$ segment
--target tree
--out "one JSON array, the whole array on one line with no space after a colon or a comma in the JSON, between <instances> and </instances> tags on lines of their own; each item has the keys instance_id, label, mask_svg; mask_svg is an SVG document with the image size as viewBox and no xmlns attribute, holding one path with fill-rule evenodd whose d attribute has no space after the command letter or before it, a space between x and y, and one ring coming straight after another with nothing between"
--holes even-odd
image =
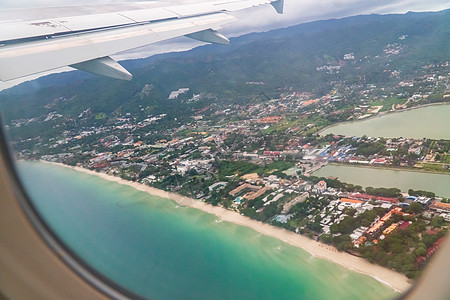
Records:
<instances>
[{"instance_id":1,"label":"tree","mask_svg":"<svg viewBox=\"0 0 450 300\"><path fill-rule=\"evenodd\" d=\"M324 243L327 244L331 244L332 242L332 236L329 234L323 234L319 236L319 240Z\"/></svg>"},{"instance_id":2,"label":"tree","mask_svg":"<svg viewBox=\"0 0 450 300\"><path fill-rule=\"evenodd\" d=\"M430 197L428 198L433 198L435 197L435 193L421 190L415 190L409 189L408 192L409 195L419 196Z\"/></svg>"},{"instance_id":3,"label":"tree","mask_svg":"<svg viewBox=\"0 0 450 300\"><path fill-rule=\"evenodd\" d=\"M258 219L258 214L254 208L247 207L242 210L241 209L241 214L242 213L246 216L250 217L252 219Z\"/></svg>"},{"instance_id":4,"label":"tree","mask_svg":"<svg viewBox=\"0 0 450 300\"><path fill-rule=\"evenodd\" d=\"M343 213L353 217L355 215L356 211L356 209L348 207L346 207L345 209L344 207Z\"/></svg>"},{"instance_id":5,"label":"tree","mask_svg":"<svg viewBox=\"0 0 450 300\"><path fill-rule=\"evenodd\" d=\"M410 205L409 210L414 213L418 214L422 212L423 212L423 208L421 204L415 202Z\"/></svg>"},{"instance_id":6,"label":"tree","mask_svg":"<svg viewBox=\"0 0 450 300\"><path fill-rule=\"evenodd\" d=\"M349 235L343 235L336 238L334 242L334 243L338 250L341 251L351 250L353 247L353 243L352 245L351 239Z\"/></svg>"},{"instance_id":7,"label":"tree","mask_svg":"<svg viewBox=\"0 0 450 300\"><path fill-rule=\"evenodd\" d=\"M434 228L438 228L442 227L445 223L445 221L443 217L439 216L435 216L431 221L430 225Z\"/></svg>"},{"instance_id":8,"label":"tree","mask_svg":"<svg viewBox=\"0 0 450 300\"><path fill-rule=\"evenodd\" d=\"M426 256L426 248L424 247L418 247L414 252L415 255L418 256Z\"/></svg>"},{"instance_id":9,"label":"tree","mask_svg":"<svg viewBox=\"0 0 450 300\"><path fill-rule=\"evenodd\" d=\"M264 208L262 212L261 219L263 221L265 221L271 217L272 217L278 213L279 211L279 210L276 203L271 203Z\"/></svg>"},{"instance_id":10,"label":"tree","mask_svg":"<svg viewBox=\"0 0 450 300\"><path fill-rule=\"evenodd\" d=\"M308 227L312 230L316 232L319 232L320 233L322 229L322 226L320 224L320 220L321 220L320 216L316 216L315 221Z\"/></svg>"},{"instance_id":11,"label":"tree","mask_svg":"<svg viewBox=\"0 0 450 300\"><path fill-rule=\"evenodd\" d=\"M429 247L434 244L437 239L437 236L432 234L428 234L426 233L422 235L422 242L427 246L425 247Z\"/></svg>"}]
</instances>

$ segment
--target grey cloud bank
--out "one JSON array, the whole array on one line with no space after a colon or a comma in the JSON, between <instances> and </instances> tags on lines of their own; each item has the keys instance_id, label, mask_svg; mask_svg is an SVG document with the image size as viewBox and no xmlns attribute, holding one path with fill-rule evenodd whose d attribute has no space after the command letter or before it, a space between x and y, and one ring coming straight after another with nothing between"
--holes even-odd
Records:
<instances>
[{"instance_id":1,"label":"grey cloud bank","mask_svg":"<svg viewBox=\"0 0 450 300\"><path fill-rule=\"evenodd\" d=\"M437 11L450 8L449 0L435 0L431 1L417 0L403 0L397 1L385 0L285 0L285 14L279 16L272 7L268 6L257 8L233 14L240 20L227 26L220 31L230 37L234 37L249 33L266 31L312 21L346 17L363 14L376 14L405 13L409 11L419 12L424 11ZM173 40L155 44L149 46L113 56L117 60L146 57L160 53L188 50L202 44L186 38L178 38ZM0 9L27 8L49 6L84 5L116 3L133 2L138 1L110 0L1 0ZM163 2L174 4L203 2L198 0L180 1L172 0ZM0 83L0 90L2 90L4 83Z\"/></svg>"}]
</instances>

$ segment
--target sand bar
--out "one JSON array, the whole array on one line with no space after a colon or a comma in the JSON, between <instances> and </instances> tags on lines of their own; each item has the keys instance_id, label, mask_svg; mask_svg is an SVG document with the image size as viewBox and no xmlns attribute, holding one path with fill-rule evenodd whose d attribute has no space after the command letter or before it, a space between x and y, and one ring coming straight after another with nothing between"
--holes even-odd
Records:
<instances>
[{"instance_id":1,"label":"sand bar","mask_svg":"<svg viewBox=\"0 0 450 300\"><path fill-rule=\"evenodd\" d=\"M379 281L389 286L399 292L405 292L411 285L411 281L405 276L392 270L371 263L362 258L357 257L344 252L340 252L334 247L313 240L290 231L251 219L236 212L177 194L168 192L139 183L126 180L110 175L78 167L74 167L58 163L42 161L43 162L73 169L77 171L101 177L106 180L111 181L132 187L138 190L146 192L154 196L172 200L182 205L201 210L208 213L213 214L223 220L251 228L267 236L272 237L309 252L312 256L324 259L340 265L350 270L370 276Z\"/></svg>"}]
</instances>

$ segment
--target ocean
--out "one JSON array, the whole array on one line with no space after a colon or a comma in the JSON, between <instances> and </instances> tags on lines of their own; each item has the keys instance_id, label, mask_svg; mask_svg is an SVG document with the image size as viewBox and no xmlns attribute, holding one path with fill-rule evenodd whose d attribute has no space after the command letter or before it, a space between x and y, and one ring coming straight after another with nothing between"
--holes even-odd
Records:
<instances>
[{"instance_id":1,"label":"ocean","mask_svg":"<svg viewBox=\"0 0 450 300\"><path fill-rule=\"evenodd\" d=\"M36 162L21 162L17 166L26 189L38 211L64 243L95 269L121 286L149 299L350 299L390 299L398 295L389 287L368 276L350 271L336 264L312 256L308 253L274 238L265 236L249 228L222 221L215 216L195 209L181 206L173 201L150 195L136 189L63 167Z\"/></svg>"}]
</instances>

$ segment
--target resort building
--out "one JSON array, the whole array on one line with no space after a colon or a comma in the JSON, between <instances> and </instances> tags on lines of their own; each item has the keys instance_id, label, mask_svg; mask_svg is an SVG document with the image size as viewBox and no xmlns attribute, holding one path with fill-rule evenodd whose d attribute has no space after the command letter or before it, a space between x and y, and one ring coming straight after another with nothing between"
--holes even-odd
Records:
<instances>
[{"instance_id":1,"label":"resort building","mask_svg":"<svg viewBox=\"0 0 450 300\"><path fill-rule=\"evenodd\" d=\"M220 190L224 188L227 184L227 182L218 182L208 187L209 191L211 192L215 190Z\"/></svg>"},{"instance_id":2,"label":"resort building","mask_svg":"<svg viewBox=\"0 0 450 300\"><path fill-rule=\"evenodd\" d=\"M229 192L229 195L234 196L238 194L246 189L248 189L255 190L255 191L260 189L261 187L249 184L250 183L245 183L241 185L233 190Z\"/></svg>"},{"instance_id":3,"label":"resort building","mask_svg":"<svg viewBox=\"0 0 450 300\"><path fill-rule=\"evenodd\" d=\"M449 212L450 210L450 203L446 203L438 202L437 201L433 203L428 207L431 209L435 211L440 213Z\"/></svg>"},{"instance_id":4,"label":"resort building","mask_svg":"<svg viewBox=\"0 0 450 300\"><path fill-rule=\"evenodd\" d=\"M314 184L314 189L317 190L318 193L322 193L326 191L327 187L327 186L326 182L322 180L323 181L319 181L315 186Z\"/></svg>"},{"instance_id":5,"label":"resort building","mask_svg":"<svg viewBox=\"0 0 450 300\"><path fill-rule=\"evenodd\" d=\"M264 195L266 192L270 190L270 187L263 187L254 192L247 193L244 197L245 199L249 200L253 200L259 197L260 196Z\"/></svg>"},{"instance_id":6,"label":"resort building","mask_svg":"<svg viewBox=\"0 0 450 300\"><path fill-rule=\"evenodd\" d=\"M388 235L396 230L399 226L399 224L398 223L394 223L392 224L387 228L383 231L384 236L385 235Z\"/></svg>"}]
</instances>

